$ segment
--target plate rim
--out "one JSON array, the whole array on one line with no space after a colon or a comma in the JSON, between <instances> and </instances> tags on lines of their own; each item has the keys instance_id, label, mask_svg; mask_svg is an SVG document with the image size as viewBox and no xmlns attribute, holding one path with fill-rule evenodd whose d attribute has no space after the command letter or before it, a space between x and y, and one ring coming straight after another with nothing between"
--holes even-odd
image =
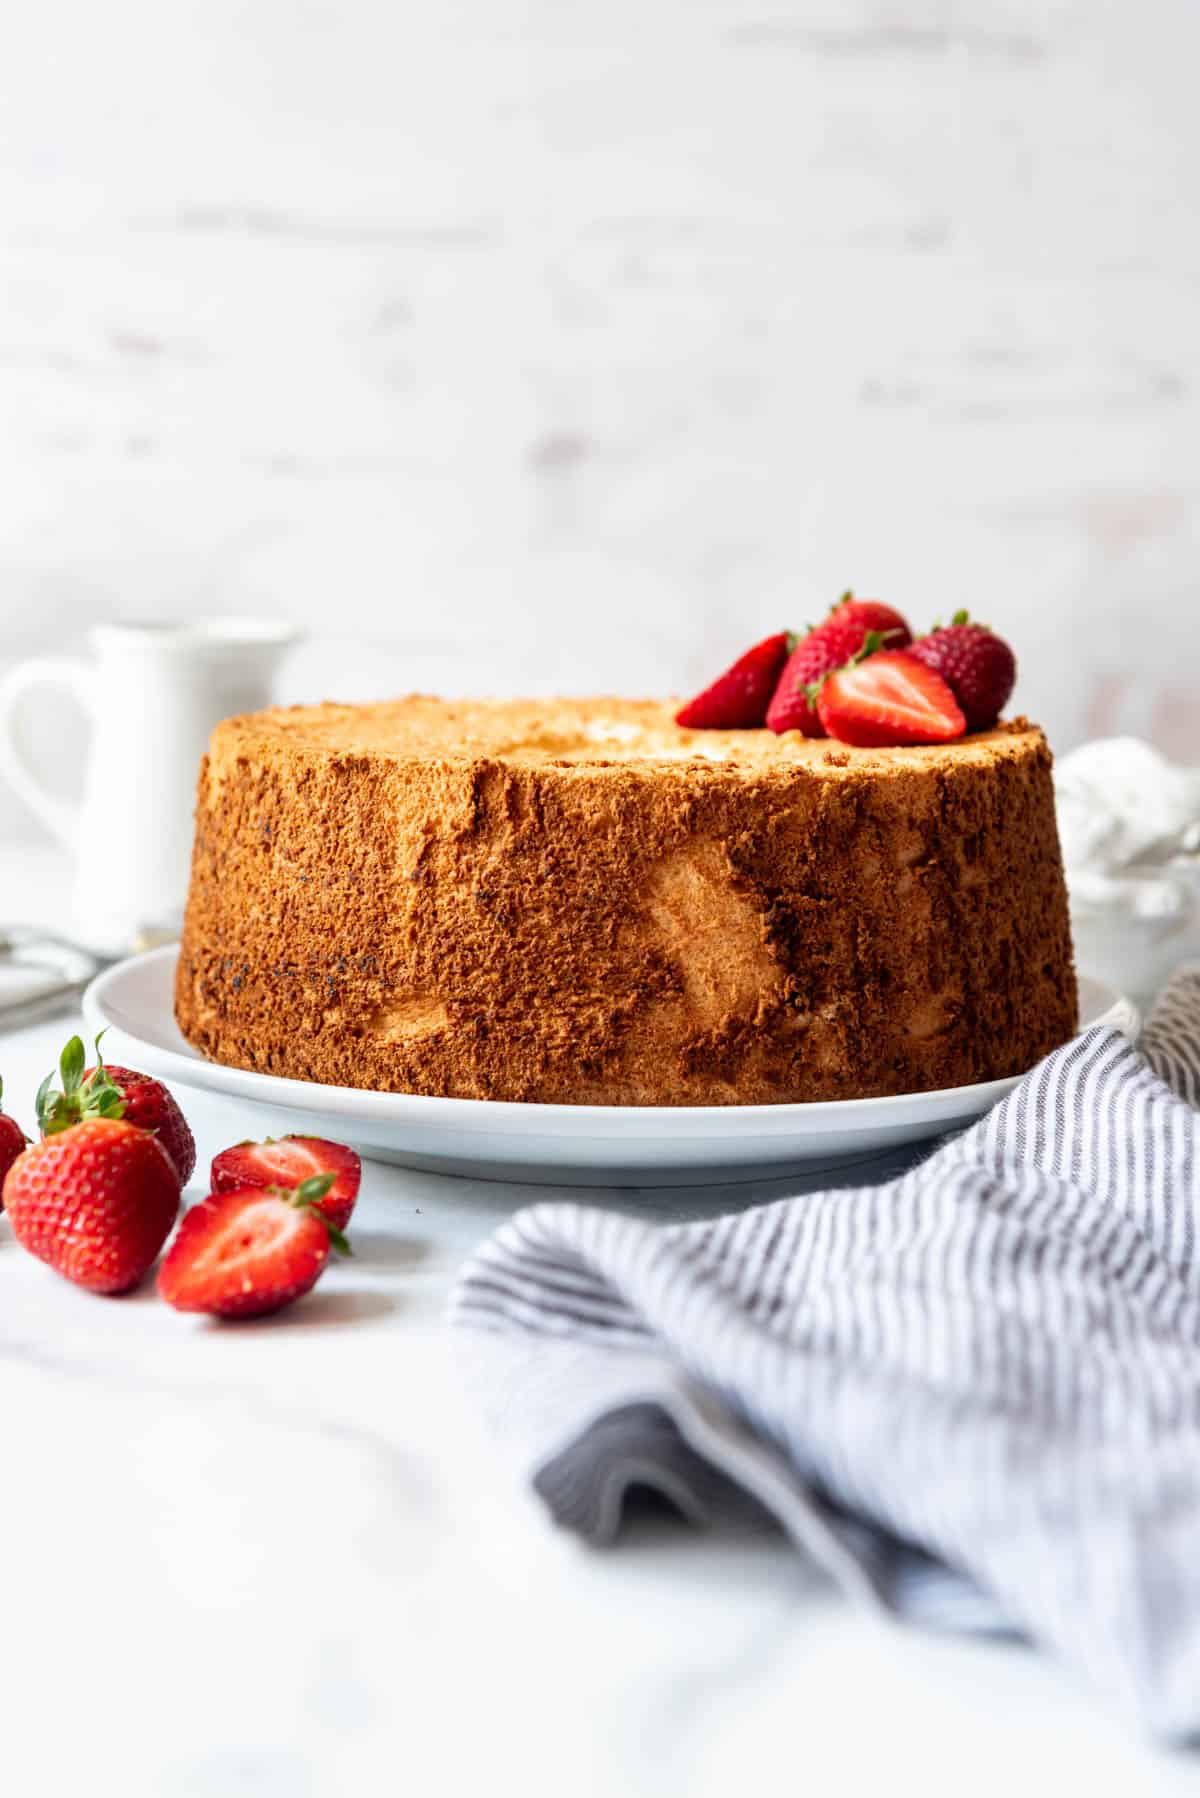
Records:
<instances>
[{"instance_id":1,"label":"plate rim","mask_svg":"<svg viewBox=\"0 0 1200 1798\"><path fill-rule=\"evenodd\" d=\"M206 1059L193 1049L186 1054L132 1031L111 1014L112 992L132 976L178 957L179 944L173 943L124 958L94 977L83 994L82 1009L90 1029L113 1028L159 1065L147 1069L191 1086L281 1108L443 1126L474 1135L489 1132L504 1134L513 1126L547 1136L581 1137L611 1129L615 1118L624 1137L658 1137L710 1132L719 1124L743 1134L776 1135L799 1129L805 1134L836 1134L850 1128L885 1127L911 1117L915 1106L930 1120L980 1114L1017 1086L1022 1074L956 1087L852 1099L715 1106L610 1106L462 1098L330 1085L233 1067ZM1109 1023L1136 1038L1141 1016L1131 1001L1103 982L1081 974L1080 989L1091 988L1093 1004L1106 1006L1088 1027Z\"/></svg>"}]
</instances>

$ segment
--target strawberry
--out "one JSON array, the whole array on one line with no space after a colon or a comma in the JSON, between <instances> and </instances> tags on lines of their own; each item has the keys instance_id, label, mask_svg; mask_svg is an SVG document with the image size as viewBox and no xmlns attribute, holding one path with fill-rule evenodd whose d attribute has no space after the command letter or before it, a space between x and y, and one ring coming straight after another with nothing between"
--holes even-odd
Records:
<instances>
[{"instance_id":1,"label":"strawberry","mask_svg":"<svg viewBox=\"0 0 1200 1798\"><path fill-rule=\"evenodd\" d=\"M350 1252L344 1238L318 1208L336 1180L331 1172L305 1181L293 1190L255 1185L213 1194L187 1212L158 1274L158 1293L176 1309L234 1319L262 1316L282 1308L313 1288L328 1261L331 1246L343 1253Z\"/></svg>"},{"instance_id":2,"label":"strawberry","mask_svg":"<svg viewBox=\"0 0 1200 1798\"><path fill-rule=\"evenodd\" d=\"M175 1099L162 1083L147 1075L115 1065L105 1065L100 1055L101 1032L95 1042L96 1066L84 1068L84 1048L78 1036L72 1038L63 1050L58 1067L63 1091L52 1091L53 1074L47 1076L38 1092L36 1104L39 1125L43 1138L61 1132L84 1120L97 1117L120 1118L157 1136L177 1169L181 1185L186 1185L194 1170L196 1157L193 1135Z\"/></svg>"},{"instance_id":3,"label":"strawberry","mask_svg":"<svg viewBox=\"0 0 1200 1798\"><path fill-rule=\"evenodd\" d=\"M808 689L828 673L848 662L862 646L865 635L852 624L831 626L827 623L813 630L799 643L786 664L766 714L766 726L778 734L794 729L809 737L823 737L825 733Z\"/></svg>"},{"instance_id":4,"label":"strawberry","mask_svg":"<svg viewBox=\"0 0 1200 1798\"><path fill-rule=\"evenodd\" d=\"M861 746L881 746L950 741L963 735L967 723L950 688L939 674L908 651L874 650L874 640L868 637L865 655L823 679L816 702L819 716L828 734L845 743Z\"/></svg>"},{"instance_id":5,"label":"strawberry","mask_svg":"<svg viewBox=\"0 0 1200 1798\"><path fill-rule=\"evenodd\" d=\"M318 1137L291 1134L281 1139L240 1143L219 1153L212 1162L210 1188L213 1194L257 1186L296 1187L311 1177L327 1173L334 1177L327 1194L316 1206L328 1222L343 1231L353 1211L361 1180L361 1161L355 1150Z\"/></svg>"},{"instance_id":6,"label":"strawberry","mask_svg":"<svg viewBox=\"0 0 1200 1798\"><path fill-rule=\"evenodd\" d=\"M794 640L788 632L781 632L763 640L747 652L724 673L676 714L676 723L687 728L743 729L760 727L764 722L771 697Z\"/></svg>"},{"instance_id":7,"label":"strawberry","mask_svg":"<svg viewBox=\"0 0 1200 1798\"><path fill-rule=\"evenodd\" d=\"M101 1117L79 1123L26 1148L9 1169L4 1185L4 1200L16 1239L29 1251L71 1281L97 1293L120 1293L135 1286L153 1264L177 1215L181 1187L177 1171L162 1145L149 1133L120 1119Z\"/></svg>"},{"instance_id":8,"label":"strawberry","mask_svg":"<svg viewBox=\"0 0 1200 1798\"><path fill-rule=\"evenodd\" d=\"M767 727L779 734L795 729L812 738L826 735L808 688L830 672L848 663L862 648L869 633L879 633L889 647L902 648L912 640L906 620L892 608L875 600L857 600L848 591L823 622L810 631L794 650L784 668L766 714Z\"/></svg>"},{"instance_id":9,"label":"strawberry","mask_svg":"<svg viewBox=\"0 0 1200 1798\"><path fill-rule=\"evenodd\" d=\"M824 622L824 628L855 626L863 639L869 631L883 634L887 647L897 649L905 647L911 640L911 631L906 619L896 609L876 600L857 599L849 589L833 608Z\"/></svg>"},{"instance_id":10,"label":"strawberry","mask_svg":"<svg viewBox=\"0 0 1200 1798\"><path fill-rule=\"evenodd\" d=\"M0 1110L0 1189L2 1189L4 1180L9 1168L23 1151L28 1140L14 1118ZM0 1190L0 1210L3 1210L2 1190ZM0 1097L2 1097L3 1084L0 1080Z\"/></svg>"},{"instance_id":11,"label":"strawberry","mask_svg":"<svg viewBox=\"0 0 1200 1798\"><path fill-rule=\"evenodd\" d=\"M942 676L953 692L971 730L984 730L994 726L1014 687L1016 676L1016 659L1009 645L985 626L971 623L967 611L958 611L948 627L940 627L914 643L910 652Z\"/></svg>"}]
</instances>

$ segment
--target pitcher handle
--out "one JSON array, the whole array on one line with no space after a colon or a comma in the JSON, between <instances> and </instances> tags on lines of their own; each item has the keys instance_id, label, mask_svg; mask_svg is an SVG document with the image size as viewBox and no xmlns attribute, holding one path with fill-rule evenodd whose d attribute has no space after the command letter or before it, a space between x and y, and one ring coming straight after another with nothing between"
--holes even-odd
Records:
<instances>
[{"instance_id":1,"label":"pitcher handle","mask_svg":"<svg viewBox=\"0 0 1200 1798\"><path fill-rule=\"evenodd\" d=\"M78 845L80 806L49 792L30 766L20 744L17 727L19 708L26 695L38 688L55 686L70 692L90 720L94 717L93 676L85 664L65 658L38 657L19 664L0 680L0 769L26 805L67 848L74 851Z\"/></svg>"}]
</instances>

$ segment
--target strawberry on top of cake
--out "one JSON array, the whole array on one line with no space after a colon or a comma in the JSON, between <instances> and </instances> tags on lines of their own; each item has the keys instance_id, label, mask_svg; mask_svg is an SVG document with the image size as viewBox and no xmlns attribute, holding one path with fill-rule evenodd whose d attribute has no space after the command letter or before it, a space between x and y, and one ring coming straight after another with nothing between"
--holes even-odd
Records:
<instances>
[{"instance_id":1,"label":"strawberry on top of cake","mask_svg":"<svg viewBox=\"0 0 1200 1798\"><path fill-rule=\"evenodd\" d=\"M832 738L861 748L947 742L995 726L1016 682L1016 660L1010 647L986 626L971 622L966 610L956 612L949 626L938 626L915 641L907 620L891 606L846 592L825 619L801 637L783 631L758 643L676 714L676 723L685 728L754 729L764 726L779 735L794 730L810 738Z\"/></svg>"}]
</instances>

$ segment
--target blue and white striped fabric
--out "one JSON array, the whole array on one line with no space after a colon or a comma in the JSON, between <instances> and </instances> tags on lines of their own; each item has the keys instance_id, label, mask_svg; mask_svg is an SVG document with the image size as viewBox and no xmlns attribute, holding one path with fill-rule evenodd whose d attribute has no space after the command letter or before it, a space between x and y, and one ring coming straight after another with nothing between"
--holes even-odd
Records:
<instances>
[{"instance_id":1,"label":"blue and white striped fabric","mask_svg":"<svg viewBox=\"0 0 1200 1798\"><path fill-rule=\"evenodd\" d=\"M472 1361L490 1360L504 1390L504 1427L556 1519L592 1540L613 1538L630 1488L656 1487L690 1516L716 1524L746 1506L764 1507L853 1592L928 1625L1015 1632L1052 1647L1149 1731L1177 1740L1200 1732L1200 970L1178 975L1149 1020L1139 1049L1112 1028L1094 1028L1048 1058L987 1118L890 1183L791 1198L718 1220L667 1228L577 1204L542 1204L514 1216L466 1267L455 1300L457 1320L507 1335L476 1340Z\"/></svg>"}]
</instances>

